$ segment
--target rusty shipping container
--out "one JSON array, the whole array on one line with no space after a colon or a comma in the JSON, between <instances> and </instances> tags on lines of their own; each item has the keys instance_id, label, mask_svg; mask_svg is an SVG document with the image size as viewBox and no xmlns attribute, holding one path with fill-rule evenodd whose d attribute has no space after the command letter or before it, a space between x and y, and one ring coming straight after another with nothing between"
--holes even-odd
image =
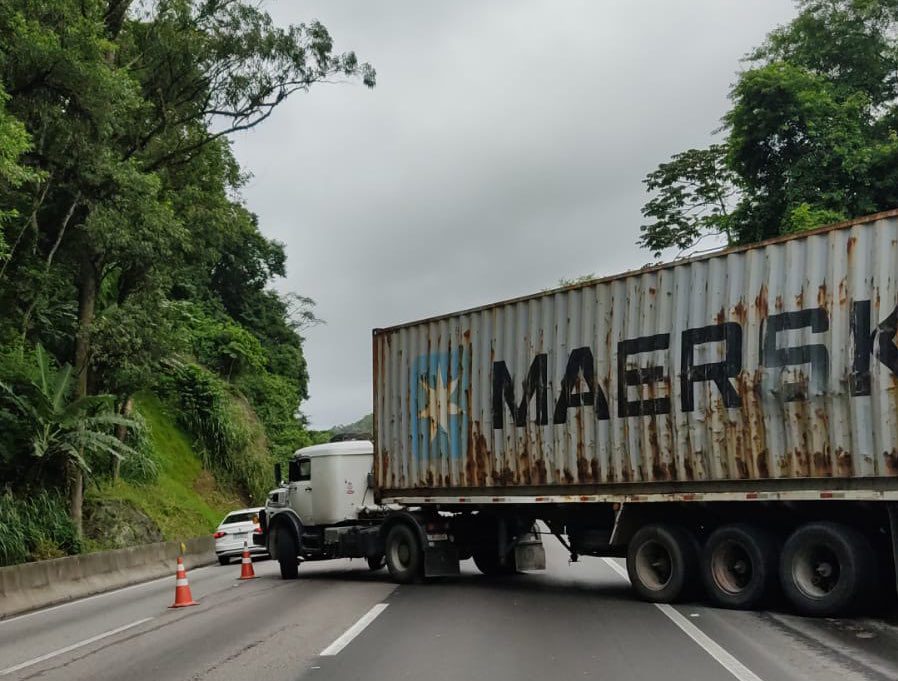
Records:
<instances>
[{"instance_id":1,"label":"rusty shipping container","mask_svg":"<svg viewBox=\"0 0 898 681\"><path fill-rule=\"evenodd\" d=\"M578 285L374 332L375 477L382 499L448 494L498 495L737 491L867 490L888 499L898 494L898 211L798 235L643 269Z\"/></svg>"}]
</instances>

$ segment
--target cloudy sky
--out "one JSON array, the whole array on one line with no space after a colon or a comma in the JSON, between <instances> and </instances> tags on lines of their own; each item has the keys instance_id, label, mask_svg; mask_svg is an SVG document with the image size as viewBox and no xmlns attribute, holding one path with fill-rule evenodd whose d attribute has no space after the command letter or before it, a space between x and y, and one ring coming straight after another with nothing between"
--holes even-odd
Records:
<instances>
[{"instance_id":1,"label":"cloudy sky","mask_svg":"<svg viewBox=\"0 0 898 681\"><path fill-rule=\"evenodd\" d=\"M313 297L326 324L307 331L311 399L302 408L317 429L353 421L371 411L371 329L534 292L581 274L607 275L646 264L652 255L635 247L645 195L641 178L673 153L709 142L727 106L726 95L744 56L774 26L790 20L795 10L791 0L601 0L453 2L342 0L267 0L268 9L280 24L320 19L331 32L340 51L352 49L378 69L378 85L373 91L354 83L321 86L292 98L259 128L236 139L236 155L253 177L244 194L248 207L259 215L264 233L287 244L289 273L276 287Z\"/></svg>"}]
</instances>

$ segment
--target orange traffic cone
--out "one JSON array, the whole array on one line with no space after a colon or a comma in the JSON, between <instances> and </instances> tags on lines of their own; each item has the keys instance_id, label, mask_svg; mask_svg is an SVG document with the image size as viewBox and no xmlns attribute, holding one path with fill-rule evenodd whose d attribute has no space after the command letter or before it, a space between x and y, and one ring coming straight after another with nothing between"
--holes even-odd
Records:
<instances>
[{"instance_id":1,"label":"orange traffic cone","mask_svg":"<svg viewBox=\"0 0 898 681\"><path fill-rule=\"evenodd\" d=\"M242 554L241 567L241 574L239 579L242 580L252 579L256 577L247 544L246 540L244 543L244 549Z\"/></svg>"},{"instance_id":2,"label":"orange traffic cone","mask_svg":"<svg viewBox=\"0 0 898 681\"><path fill-rule=\"evenodd\" d=\"M193 600L182 558L180 555L177 560L176 588L175 595L175 601L170 608L176 608L197 605L199 604Z\"/></svg>"}]
</instances>

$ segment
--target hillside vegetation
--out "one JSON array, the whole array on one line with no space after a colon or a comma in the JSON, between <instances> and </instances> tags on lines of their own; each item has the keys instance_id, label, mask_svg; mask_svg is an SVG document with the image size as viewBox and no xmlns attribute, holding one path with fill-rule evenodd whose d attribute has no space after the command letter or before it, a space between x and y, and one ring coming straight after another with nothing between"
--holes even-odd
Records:
<instances>
[{"instance_id":1,"label":"hillside vegetation","mask_svg":"<svg viewBox=\"0 0 898 681\"><path fill-rule=\"evenodd\" d=\"M350 52L340 53L320 22L279 28L256 2L183 0L143 3L115 0L11 0L0 7L0 310L0 564L83 550L105 534L91 526L117 527L118 543L208 531L230 505L262 500L269 485L273 462L316 440L300 410L309 386L301 332L316 321L313 302L299 294L278 294L270 284L287 273L284 245L267 239L239 193L248 176L233 156L227 136L260 125L288 96L337 77L356 78L373 87L374 70Z\"/></svg>"},{"instance_id":2,"label":"hillside vegetation","mask_svg":"<svg viewBox=\"0 0 898 681\"><path fill-rule=\"evenodd\" d=\"M184 539L210 532L215 528L227 512L251 503L234 488L218 482L204 465L201 456L193 450L189 436L177 426L176 422L159 400L142 394L136 401L136 411L146 420L151 442L151 455L158 469L156 479L146 484L120 478L88 491L88 505L95 500L119 500L128 502L151 519L166 540Z\"/></svg>"}]
</instances>

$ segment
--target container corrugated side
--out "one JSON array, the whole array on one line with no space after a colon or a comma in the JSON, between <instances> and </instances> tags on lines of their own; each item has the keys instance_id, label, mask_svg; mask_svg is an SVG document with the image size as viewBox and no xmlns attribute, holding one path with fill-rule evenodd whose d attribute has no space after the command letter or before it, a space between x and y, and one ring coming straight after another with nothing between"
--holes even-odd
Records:
<instances>
[{"instance_id":1,"label":"container corrugated side","mask_svg":"<svg viewBox=\"0 0 898 681\"><path fill-rule=\"evenodd\" d=\"M898 217L887 214L803 235L647 269L443 317L374 332L375 474L383 490L548 489L640 483L649 491L659 483L733 481L883 478L895 480L898 475L898 320Z\"/></svg>"}]
</instances>

